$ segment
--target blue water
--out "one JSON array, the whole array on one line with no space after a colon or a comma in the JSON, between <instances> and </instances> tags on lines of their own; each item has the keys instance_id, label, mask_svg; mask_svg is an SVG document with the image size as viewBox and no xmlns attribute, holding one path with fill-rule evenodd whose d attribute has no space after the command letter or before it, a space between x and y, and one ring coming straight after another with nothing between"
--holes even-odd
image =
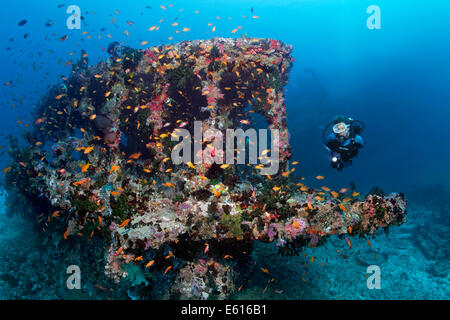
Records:
<instances>
[{"instance_id":1,"label":"blue water","mask_svg":"<svg viewBox=\"0 0 450 320\"><path fill-rule=\"evenodd\" d=\"M265 279L255 273L254 286L241 292L236 298L339 299L449 299L449 223L450 193L447 184L450 179L450 132L448 128L450 117L450 25L450 3L446 0L373 0L285 1L211 1L75 1L58 8L62 1L29 1L13 1L0 14L0 19L3 31L0 39L1 83L0 92L0 154L8 147L7 134L20 135L31 120L30 113L51 84L58 83L63 75L68 75L72 67L63 65L70 60L77 61L81 48L89 54L89 63L94 64L107 56L104 50L112 40L140 49L144 39L150 45L213 37L239 37L244 34L251 37L274 38L293 45L295 59L286 93L289 129L294 159L300 162L297 172L310 186L347 187L352 180L361 193L367 192L374 186L380 186L387 192L404 192L409 202L408 223L392 230L388 237L381 235L372 242L373 250L389 257L382 264L383 284L381 290L368 290L365 284L365 267L355 263L355 251L346 258L335 252L346 249L343 240L335 239L322 248L305 250L305 256L281 258L275 252L268 257L258 253L272 248L258 247L254 254L258 264L278 264L275 285L263 294ZM14 273L20 266L22 281L0 276L0 298L60 298L43 285L26 293L20 288L31 285L26 278L37 258L28 253L33 244L25 241L31 227L19 217L6 217L0 209L1 243L0 273ZM322 146L322 129L337 115L341 114L362 120L367 125L363 135L367 144L349 168L339 172L329 167L329 156ZM65 9L71 4L80 6L84 19L81 30L67 30ZM381 8L381 30L369 30L366 25L368 6L374 4ZM373 256L364 240L354 241L362 256ZM0 168L5 168L10 160L4 153L0 159ZM301 266L314 255L318 260L306 268ZM319 174L326 177L325 182L317 183L313 178ZM5 254L20 258L20 264L5 258ZM174 33L174 29L190 28L189 32ZM162 25L158 31L147 31L153 25ZM21 27L17 23L26 18L28 23ZM49 19L55 23L50 27L43 26ZM252 19L251 7L260 19ZM243 27L236 34L230 32L238 26ZM65 35L70 37L64 42L57 40ZM175 19L179 24L177 28L171 26ZM213 34L209 22L217 27Z\"/></svg>"}]
</instances>

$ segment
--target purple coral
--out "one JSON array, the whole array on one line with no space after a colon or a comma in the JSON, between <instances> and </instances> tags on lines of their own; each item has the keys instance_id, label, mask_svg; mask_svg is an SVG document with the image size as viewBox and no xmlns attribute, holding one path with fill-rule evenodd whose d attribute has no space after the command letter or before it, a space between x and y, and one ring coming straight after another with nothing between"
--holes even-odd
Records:
<instances>
[{"instance_id":1,"label":"purple coral","mask_svg":"<svg viewBox=\"0 0 450 320\"><path fill-rule=\"evenodd\" d=\"M267 228L267 236L270 238L271 242L277 234L276 230L273 224L269 224Z\"/></svg>"},{"instance_id":2,"label":"purple coral","mask_svg":"<svg viewBox=\"0 0 450 320\"><path fill-rule=\"evenodd\" d=\"M304 220L299 218L293 218L292 223L286 225L285 227L285 231L294 239L301 233L305 230L306 226L306 224Z\"/></svg>"}]
</instances>

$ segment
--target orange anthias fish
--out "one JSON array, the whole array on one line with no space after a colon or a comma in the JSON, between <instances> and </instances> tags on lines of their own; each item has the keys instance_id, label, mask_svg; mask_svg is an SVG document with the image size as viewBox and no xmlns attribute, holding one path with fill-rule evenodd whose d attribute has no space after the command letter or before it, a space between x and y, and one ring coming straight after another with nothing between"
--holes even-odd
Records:
<instances>
[{"instance_id":1,"label":"orange anthias fish","mask_svg":"<svg viewBox=\"0 0 450 320\"><path fill-rule=\"evenodd\" d=\"M127 219L121 223L119 227L121 228L127 226L129 224L130 220L129 218Z\"/></svg>"},{"instance_id":2,"label":"orange anthias fish","mask_svg":"<svg viewBox=\"0 0 450 320\"><path fill-rule=\"evenodd\" d=\"M164 276L170 269L174 266L171 266L167 267L164 273Z\"/></svg>"},{"instance_id":3,"label":"orange anthias fish","mask_svg":"<svg viewBox=\"0 0 450 320\"><path fill-rule=\"evenodd\" d=\"M83 173L87 171L90 166L90 164L89 163L85 164L81 169L81 173L82 171Z\"/></svg>"},{"instance_id":4,"label":"orange anthias fish","mask_svg":"<svg viewBox=\"0 0 450 320\"><path fill-rule=\"evenodd\" d=\"M347 236L346 238L346 242L350 249L352 249L352 244L349 238Z\"/></svg>"},{"instance_id":5,"label":"orange anthias fish","mask_svg":"<svg viewBox=\"0 0 450 320\"><path fill-rule=\"evenodd\" d=\"M195 169L195 165L194 165L190 162L187 163L188 167L189 167L193 169Z\"/></svg>"},{"instance_id":6,"label":"orange anthias fish","mask_svg":"<svg viewBox=\"0 0 450 320\"><path fill-rule=\"evenodd\" d=\"M269 274L269 270L265 268L262 268L261 266L261 271L262 271L267 274Z\"/></svg>"},{"instance_id":7,"label":"orange anthias fish","mask_svg":"<svg viewBox=\"0 0 450 320\"><path fill-rule=\"evenodd\" d=\"M154 264L154 260L151 261L145 265L145 268L147 268Z\"/></svg>"},{"instance_id":8,"label":"orange anthias fish","mask_svg":"<svg viewBox=\"0 0 450 320\"><path fill-rule=\"evenodd\" d=\"M88 181L88 179L86 178L75 182L73 182L73 185L76 186L80 185Z\"/></svg>"},{"instance_id":9,"label":"orange anthias fish","mask_svg":"<svg viewBox=\"0 0 450 320\"><path fill-rule=\"evenodd\" d=\"M318 175L317 177L316 175L316 179L321 180L325 178L326 177Z\"/></svg>"},{"instance_id":10,"label":"orange anthias fish","mask_svg":"<svg viewBox=\"0 0 450 320\"><path fill-rule=\"evenodd\" d=\"M140 158L141 154L140 151L139 153L135 153L129 156L129 159L133 159L136 160Z\"/></svg>"},{"instance_id":11,"label":"orange anthias fish","mask_svg":"<svg viewBox=\"0 0 450 320\"><path fill-rule=\"evenodd\" d=\"M220 197L222 195L214 188L213 187L213 192L216 197Z\"/></svg>"},{"instance_id":12,"label":"orange anthias fish","mask_svg":"<svg viewBox=\"0 0 450 320\"><path fill-rule=\"evenodd\" d=\"M118 170L119 168L119 166L117 165L113 165L110 170L109 173L112 173Z\"/></svg>"},{"instance_id":13,"label":"orange anthias fish","mask_svg":"<svg viewBox=\"0 0 450 320\"><path fill-rule=\"evenodd\" d=\"M64 239L67 240L67 237L69 233L69 227L68 227L64 234Z\"/></svg>"},{"instance_id":14,"label":"orange anthias fish","mask_svg":"<svg viewBox=\"0 0 450 320\"><path fill-rule=\"evenodd\" d=\"M35 122L35 124L39 124L45 121L47 119L44 117L42 118L38 118Z\"/></svg>"},{"instance_id":15,"label":"orange anthias fish","mask_svg":"<svg viewBox=\"0 0 450 320\"><path fill-rule=\"evenodd\" d=\"M106 291L107 289L107 288L100 286L102 285L95 284L95 287L103 291Z\"/></svg>"},{"instance_id":16,"label":"orange anthias fish","mask_svg":"<svg viewBox=\"0 0 450 320\"><path fill-rule=\"evenodd\" d=\"M344 211L346 213L347 213L347 209L346 208L343 204L339 204L340 209Z\"/></svg>"},{"instance_id":17,"label":"orange anthias fish","mask_svg":"<svg viewBox=\"0 0 450 320\"><path fill-rule=\"evenodd\" d=\"M173 253L170 251L169 250L169 255L166 256L165 259L168 259L172 257L175 257Z\"/></svg>"},{"instance_id":18,"label":"orange anthias fish","mask_svg":"<svg viewBox=\"0 0 450 320\"><path fill-rule=\"evenodd\" d=\"M295 228L295 229L299 229L300 226L299 225L295 219L294 218L293 225Z\"/></svg>"},{"instance_id":19,"label":"orange anthias fish","mask_svg":"<svg viewBox=\"0 0 450 320\"><path fill-rule=\"evenodd\" d=\"M95 146L91 146L89 147L84 150L84 154L87 154L93 151L94 147Z\"/></svg>"}]
</instances>

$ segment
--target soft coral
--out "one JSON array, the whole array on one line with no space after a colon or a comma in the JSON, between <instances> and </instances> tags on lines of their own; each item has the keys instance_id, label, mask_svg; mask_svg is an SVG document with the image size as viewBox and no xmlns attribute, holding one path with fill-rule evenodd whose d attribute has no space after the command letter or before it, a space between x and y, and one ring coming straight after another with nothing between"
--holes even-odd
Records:
<instances>
[{"instance_id":1,"label":"soft coral","mask_svg":"<svg viewBox=\"0 0 450 320\"><path fill-rule=\"evenodd\" d=\"M224 96L221 92L219 88L212 83L210 83L202 90L202 94L205 95L207 95L207 99L208 105L211 105L216 103L218 99L219 100L222 99Z\"/></svg>"}]
</instances>

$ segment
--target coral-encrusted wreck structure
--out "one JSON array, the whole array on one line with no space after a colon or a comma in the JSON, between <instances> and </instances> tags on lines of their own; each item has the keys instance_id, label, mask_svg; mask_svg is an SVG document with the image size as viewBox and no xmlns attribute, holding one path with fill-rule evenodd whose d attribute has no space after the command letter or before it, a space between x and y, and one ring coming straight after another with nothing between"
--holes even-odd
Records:
<instances>
[{"instance_id":1,"label":"coral-encrusted wreck structure","mask_svg":"<svg viewBox=\"0 0 450 320\"><path fill-rule=\"evenodd\" d=\"M152 285L150 274L171 277L174 281L166 296L198 299L225 298L234 292L248 264L253 241L276 242L282 254L293 254L303 247L320 245L329 235L335 234L351 236L373 234L375 230L404 222L406 211L403 195L350 197L338 192L312 189L297 181L289 163L290 152L283 90L292 64L291 47L277 40L263 39L231 39L215 38L210 40L189 41L137 50L113 43L108 47L109 58L94 66L89 66L85 56L73 67L72 73L62 84L51 89L38 106L33 129L25 134L29 146L22 148L12 139L11 154L15 160L5 178L10 202L17 207L24 199L41 213L39 221L60 234L62 241L75 243L81 237L102 237L109 246L105 253L105 271L118 282L140 273L141 286ZM261 165L173 164L171 158L177 127L192 131L194 121L201 121L203 132L208 129L250 128L255 114L264 116L268 129L279 129L279 173L268 177L260 174ZM207 137L203 142L204 156L221 152L213 147L214 137Z\"/></svg>"}]
</instances>

